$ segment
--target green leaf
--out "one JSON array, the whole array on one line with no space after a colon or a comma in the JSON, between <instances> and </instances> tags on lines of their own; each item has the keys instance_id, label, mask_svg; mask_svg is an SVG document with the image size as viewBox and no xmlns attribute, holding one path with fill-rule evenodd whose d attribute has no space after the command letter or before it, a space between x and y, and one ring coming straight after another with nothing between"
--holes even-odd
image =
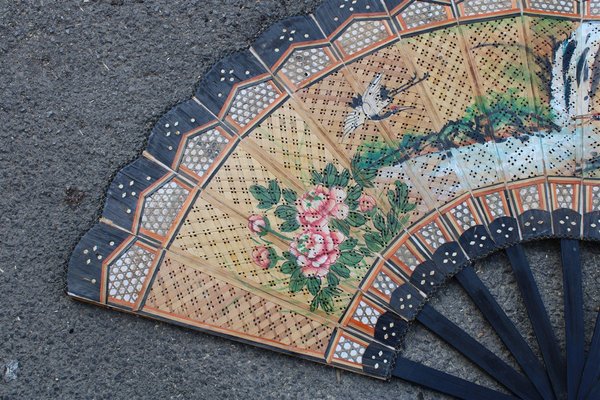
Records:
<instances>
[{"instance_id":1,"label":"green leaf","mask_svg":"<svg viewBox=\"0 0 600 400\"><path fill-rule=\"evenodd\" d=\"M293 204L295 203L297 199L297 195L295 191L285 188L282 192L284 200L289 204Z\"/></svg>"},{"instance_id":2,"label":"green leaf","mask_svg":"<svg viewBox=\"0 0 600 400\"><path fill-rule=\"evenodd\" d=\"M280 269L282 273L287 274L292 274L295 270L299 269L299 267L296 262L288 261L287 261L281 265Z\"/></svg>"},{"instance_id":3,"label":"green leaf","mask_svg":"<svg viewBox=\"0 0 600 400\"><path fill-rule=\"evenodd\" d=\"M354 185L348 190L347 195L347 199L353 200L357 200L359 199L363 189L362 188L360 185Z\"/></svg>"},{"instance_id":4,"label":"green leaf","mask_svg":"<svg viewBox=\"0 0 600 400\"><path fill-rule=\"evenodd\" d=\"M334 310L334 303L331 294L328 293L330 292L324 292L320 294L319 298L321 306L321 307L324 311L328 313L332 313Z\"/></svg>"},{"instance_id":5,"label":"green leaf","mask_svg":"<svg viewBox=\"0 0 600 400\"><path fill-rule=\"evenodd\" d=\"M273 203L273 204L277 204L280 200L281 196L281 190L276 180L270 180L269 183L269 194Z\"/></svg>"},{"instance_id":6,"label":"green leaf","mask_svg":"<svg viewBox=\"0 0 600 400\"><path fill-rule=\"evenodd\" d=\"M335 219L330 221L331 224L334 229L339 231L342 233L347 237L350 235L350 227L348 223L344 221L343 221Z\"/></svg>"},{"instance_id":7,"label":"green leaf","mask_svg":"<svg viewBox=\"0 0 600 400\"><path fill-rule=\"evenodd\" d=\"M287 220L280 225L280 230L283 232L292 232L296 230L300 227L300 225L298 221L294 219L290 219L292 220Z\"/></svg>"},{"instance_id":8,"label":"green leaf","mask_svg":"<svg viewBox=\"0 0 600 400\"><path fill-rule=\"evenodd\" d=\"M354 249L358 242L356 239L352 238L347 238L340 244L339 249L342 251L346 250L350 250Z\"/></svg>"},{"instance_id":9,"label":"green leaf","mask_svg":"<svg viewBox=\"0 0 600 400\"><path fill-rule=\"evenodd\" d=\"M249 189L250 192L257 201L259 201L258 208L263 209L269 208L274 205L268 189L260 185L252 185Z\"/></svg>"},{"instance_id":10,"label":"green leaf","mask_svg":"<svg viewBox=\"0 0 600 400\"><path fill-rule=\"evenodd\" d=\"M364 239L368 249L374 252L378 252L379 251L383 248L384 244L383 239L380 233L371 232L364 235Z\"/></svg>"},{"instance_id":11,"label":"green leaf","mask_svg":"<svg viewBox=\"0 0 600 400\"><path fill-rule=\"evenodd\" d=\"M281 219L288 220L296 219L295 218L297 214L297 210L295 207L288 205L280 205L276 208L275 212L275 216L276 216Z\"/></svg>"},{"instance_id":12,"label":"green leaf","mask_svg":"<svg viewBox=\"0 0 600 400\"><path fill-rule=\"evenodd\" d=\"M282 256L289 261L293 262L295 265L297 260L296 258L291 252L287 251L286 251L282 253Z\"/></svg>"},{"instance_id":13,"label":"green leaf","mask_svg":"<svg viewBox=\"0 0 600 400\"><path fill-rule=\"evenodd\" d=\"M354 251L346 251L341 253L339 258L339 262L344 263L344 264L353 266L357 264L363 259L362 255Z\"/></svg>"},{"instance_id":14,"label":"green leaf","mask_svg":"<svg viewBox=\"0 0 600 400\"><path fill-rule=\"evenodd\" d=\"M307 283L307 279L302 273L300 269L297 269L292 273L289 285L290 291L293 293L295 293L302 290L306 284Z\"/></svg>"},{"instance_id":15,"label":"green leaf","mask_svg":"<svg viewBox=\"0 0 600 400\"><path fill-rule=\"evenodd\" d=\"M329 273L327 276L328 285L332 286L336 286L338 285L340 281L336 274L332 274L334 273Z\"/></svg>"},{"instance_id":16,"label":"green leaf","mask_svg":"<svg viewBox=\"0 0 600 400\"><path fill-rule=\"evenodd\" d=\"M271 247L268 248L270 263L268 269L272 268L276 266L279 260L279 257L275 249Z\"/></svg>"},{"instance_id":17,"label":"green leaf","mask_svg":"<svg viewBox=\"0 0 600 400\"><path fill-rule=\"evenodd\" d=\"M316 277L311 277L307 279L307 283L306 284L309 291L313 296L316 296L319 292L321 285L321 279Z\"/></svg>"},{"instance_id":18,"label":"green leaf","mask_svg":"<svg viewBox=\"0 0 600 400\"><path fill-rule=\"evenodd\" d=\"M401 207L400 211L403 213L407 213L415 209L416 208L416 204L412 203L408 203Z\"/></svg>"},{"instance_id":19,"label":"green leaf","mask_svg":"<svg viewBox=\"0 0 600 400\"><path fill-rule=\"evenodd\" d=\"M339 174L338 175L335 184L337 186L341 187L345 187L348 185L350 177L350 171L346 169L345 169Z\"/></svg>"},{"instance_id":20,"label":"green leaf","mask_svg":"<svg viewBox=\"0 0 600 400\"><path fill-rule=\"evenodd\" d=\"M361 247L357 250L364 256L367 257L371 257L372 255L372 251L369 249L365 247Z\"/></svg>"},{"instance_id":21,"label":"green leaf","mask_svg":"<svg viewBox=\"0 0 600 400\"><path fill-rule=\"evenodd\" d=\"M324 183L324 180L323 175L315 170L314 170L312 171L311 172L311 177L312 183L316 185Z\"/></svg>"},{"instance_id":22,"label":"green leaf","mask_svg":"<svg viewBox=\"0 0 600 400\"><path fill-rule=\"evenodd\" d=\"M335 185L337 178L337 170L333 164L332 163L328 163L324 170L324 180L327 187L331 187Z\"/></svg>"},{"instance_id":23,"label":"green leaf","mask_svg":"<svg viewBox=\"0 0 600 400\"><path fill-rule=\"evenodd\" d=\"M315 296L311 302L310 305L310 311L312 312L316 311L320 304L320 296Z\"/></svg>"},{"instance_id":24,"label":"green leaf","mask_svg":"<svg viewBox=\"0 0 600 400\"><path fill-rule=\"evenodd\" d=\"M384 232L386 229L386 223L385 219L381 213L376 213L373 217L372 219L374 227L381 232Z\"/></svg>"},{"instance_id":25,"label":"green leaf","mask_svg":"<svg viewBox=\"0 0 600 400\"><path fill-rule=\"evenodd\" d=\"M390 234L395 235L396 235L401 228L400 223L394 211L390 210L387 214L388 225L390 232Z\"/></svg>"},{"instance_id":26,"label":"green leaf","mask_svg":"<svg viewBox=\"0 0 600 400\"><path fill-rule=\"evenodd\" d=\"M350 270L344 265L339 263L335 263L330 267L330 271L331 271L343 278L349 278L350 276Z\"/></svg>"},{"instance_id":27,"label":"green leaf","mask_svg":"<svg viewBox=\"0 0 600 400\"><path fill-rule=\"evenodd\" d=\"M350 226L355 227L359 227L365 224L367 220L366 219L361 213L353 211L350 211L346 219L347 222Z\"/></svg>"}]
</instances>

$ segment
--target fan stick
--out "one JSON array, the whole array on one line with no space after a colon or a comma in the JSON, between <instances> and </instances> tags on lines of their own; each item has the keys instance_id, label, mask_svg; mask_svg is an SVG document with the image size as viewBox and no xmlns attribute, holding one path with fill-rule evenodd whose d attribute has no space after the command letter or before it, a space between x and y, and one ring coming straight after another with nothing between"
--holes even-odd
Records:
<instances>
[{"instance_id":1,"label":"fan stick","mask_svg":"<svg viewBox=\"0 0 600 400\"><path fill-rule=\"evenodd\" d=\"M513 397L473 383L446 373L423 365L405 358L397 357L392 375L403 380L464 400L479 400L483 399L496 400L515 399Z\"/></svg>"},{"instance_id":2,"label":"fan stick","mask_svg":"<svg viewBox=\"0 0 600 400\"><path fill-rule=\"evenodd\" d=\"M530 320L556 396L563 399L566 393L565 380L565 365L547 313L522 246L519 244L509 247L505 250L508 256Z\"/></svg>"},{"instance_id":3,"label":"fan stick","mask_svg":"<svg viewBox=\"0 0 600 400\"><path fill-rule=\"evenodd\" d=\"M600 387L598 387L598 383L600 380L600 312L597 315L594 331L591 342L584 369L582 375L577 398L582 400L587 398L591 398L592 393L590 393L596 384L596 392L600 392ZM590 396L586 397L589 393Z\"/></svg>"},{"instance_id":4,"label":"fan stick","mask_svg":"<svg viewBox=\"0 0 600 400\"><path fill-rule=\"evenodd\" d=\"M572 400L576 398L585 360L584 351L584 342L585 338L584 331L582 277L579 247L579 240L571 239L561 239L561 257L563 272L564 309L567 367L567 386L568 398Z\"/></svg>"},{"instance_id":5,"label":"fan stick","mask_svg":"<svg viewBox=\"0 0 600 400\"><path fill-rule=\"evenodd\" d=\"M550 399L554 398L551 384L544 368L515 326L503 310L498 304L483 282L479 278L471 265L470 264L455 276L460 284L506 346L537 390L544 399Z\"/></svg>"},{"instance_id":6,"label":"fan stick","mask_svg":"<svg viewBox=\"0 0 600 400\"><path fill-rule=\"evenodd\" d=\"M540 399L539 395L526 379L498 357L429 305L426 303L417 317L418 321L449 344L512 392L521 398L526 399Z\"/></svg>"}]
</instances>

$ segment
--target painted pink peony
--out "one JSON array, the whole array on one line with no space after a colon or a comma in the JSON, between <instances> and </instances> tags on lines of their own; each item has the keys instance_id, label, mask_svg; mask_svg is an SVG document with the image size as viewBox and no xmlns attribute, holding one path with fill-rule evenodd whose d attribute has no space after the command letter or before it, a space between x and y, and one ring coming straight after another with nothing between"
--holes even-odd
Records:
<instances>
[{"instance_id":1,"label":"painted pink peony","mask_svg":"<svg viewBox=\"0 0 600 400\"><path fill-rule=\"evenodd\" d=\"M343 202L346 198L347 194L342 188L336 187L329 189L323 185L319 185L314 188L300 197L297 201L298 219L303 226L318 227L326 226L329 218L334 218L342 220L346 218L349 210L347 205Z\"/></svg>"},{"instance_id":2,"label":"painted pink peony","mask_svg":"<svg viewBox=\"0 0 600 400\"><path fill-rule=\"evenodd\" d=\"M359 198L359 208L361 212L366 212L370 211L375 207L376 203L375 199L370 195L364 194L363 192Z\"/></svg>"},{"instance_id":3,"label":"painted pink peony","mask_svg":"<svg viewBox=\"0 0 600 400\"><path fill-rule=\"evenodd\" d=\"M296 237L290 245L290 252L295 256L303 274L308 277L310 276L323 277L328 274L330 266L338 260L340 254L339 245L345 240L345 236L341 233L337 231L330 231L326 225L321 227L309 227Z\"/></svg>"},{"instance_id":4,"label":"painted pink peony","mask_svg":"<svg viewBox=\"0 0 600 400\"><path fill-rule=\"evenodd\" d=\"M248 219L248 226L249 230L253 233L259 234L260 233L264 230L266 226L266 222L263 216L259 215L251 215Z\"/></svg>"},{"instance_id":5,"label":"painted pink peony","mask_svg":"<svg viewBox=\"0 0 600 400\"><path fill-rule=\"evenodd\" d=\"M261 246L254 248L251 255L253 262L263 269L268 269L271 263L271 254L269 250L266 246Z\"/></svg>"}]
</instances>

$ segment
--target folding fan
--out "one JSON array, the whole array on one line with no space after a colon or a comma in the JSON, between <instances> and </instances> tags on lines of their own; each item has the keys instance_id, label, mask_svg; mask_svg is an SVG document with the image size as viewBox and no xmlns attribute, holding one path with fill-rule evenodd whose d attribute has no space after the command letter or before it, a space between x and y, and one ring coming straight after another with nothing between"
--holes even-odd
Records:
<instances>
[{"instance_id":1,"label":"folding fan","mask_svg":"<svg viewBox=\"0 0 600 400\"><path fill-rule=\"evenodd\" d=\"M143 156L120 171L111 183L101 220L83 237L71 256L67 292L74 298L219 335L383 379L396 377L463 399L600 399L600 321L586 353L579 240L600 240L600 106L595 94L600 81L600 1L528 0L401 1L397 0L326 0L312 15L289 18L266 30L250 49L222 59L203 78L194 97L174 107L155 125ZM566 354L562 354L521 243L542 238L559 238L563 268ZM403 355L403 339L411 324L418 324L437 335L500 384L504 391L489 388L412 361ZM542 357L538 357L471 266L494 251L507 252ZM428 303L438 288L454 278L486 318L519 366L509 365Z\"/></svg>"}]
</instances>

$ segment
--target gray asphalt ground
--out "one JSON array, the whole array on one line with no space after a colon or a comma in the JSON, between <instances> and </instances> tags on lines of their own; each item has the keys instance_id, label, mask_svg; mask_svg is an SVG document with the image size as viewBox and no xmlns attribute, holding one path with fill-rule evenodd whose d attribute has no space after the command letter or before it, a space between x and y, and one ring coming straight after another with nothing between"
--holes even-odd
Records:
<instances>
[{"instance_id":1,"label":"gray asphalt ground","mask_svg":"<svg viewBox=\"0 0 600 400\"><path fill-rule=\"evenodd\" d=\"M281 18L311 11L319 0L193 0L17 1L1 0L0 9L0 399L136 399L140 398L339 399L437 399L443 397L396 380L386 383L245 345L180 328L76 302L65 296L66 264L74 245L99 216L103 195L114 172L138 156L153 125L172 105L191 96L195 84L214 62L231 52L248 47L261 30ZM417 326L408 336L406 356L483 384L497 387L454 351ZM560 263L556 240L527 245L526 249L560 337L562 313ZM456 286L450 283L432 303L502 357L513 363L482 318ZM528 322L505 257L498 253L479 265L477 269L524 334L533 343ZM587 332L589 336L600 286L597 270L600 253L599 245L583 245L585 263ZM14 359L19 363L17 379L5 383L2 365Z\"/></svg>"}]
</instances>

